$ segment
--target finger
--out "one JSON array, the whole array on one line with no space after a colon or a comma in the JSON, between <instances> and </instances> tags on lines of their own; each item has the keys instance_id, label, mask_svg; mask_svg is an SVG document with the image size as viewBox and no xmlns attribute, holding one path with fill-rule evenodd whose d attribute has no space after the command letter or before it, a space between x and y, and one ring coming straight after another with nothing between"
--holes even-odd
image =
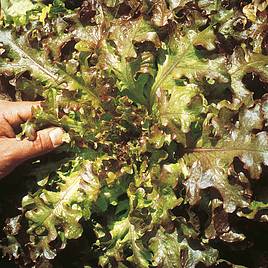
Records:
<instances>
[{"instance_id":1,"label":"finger","mask_svg":"<svg viewBox=\"0 0 268 268\"><path fill-rule=\"evenodd\" d=\"M0 110L2 114L4 119L12 126L16 126L21 124L25 122L32 117L32 108L38 106L42 103L40 102L30 102L26 101L20 102L14 102L0 101Z\"/></svg>"},{"instance_id":2,"label":"finger","mask_svg":"<svg viewBox=\"0 0 268 268\"><path fill-rule=\"evenodd\" d=\"M14 139L14 143L12 147L12 153L15 159L19 161L23 161L32 158L49 152L61 145L63 142L63 134L65 133L63 129L59 128L49 128L47 129L41 130L37 132L37 138L33 141L32 141L25 139L21 141Z\"/></svg>"},{"instance_id":3,"label":"finger","mask_svg":"<svg viewBox=\"0 0 268 268\"><path fill-rule=\"evenodd\" d=\"M2 121L1 119L0 132L0 137L16 138L15 137L15 133L13 129L8 122L4 119Z\"/></svg>"},{"instance_id":4,"label":"finger","mask_svg":"<svg viewBox=\"0 0 268 268\"><path fill-rule=\"evenodd\" d=\"M29 159L46 153L51 151L63 143L62 139L65 132L60 128L51 128L43 130L37 132L37 137L35 141L30 141L26 139L21 141L14 138L0 138L0 151L1 155L0 160L0 179L7 175L19 165L23 162Z\"/></svg>"}]
</instances>

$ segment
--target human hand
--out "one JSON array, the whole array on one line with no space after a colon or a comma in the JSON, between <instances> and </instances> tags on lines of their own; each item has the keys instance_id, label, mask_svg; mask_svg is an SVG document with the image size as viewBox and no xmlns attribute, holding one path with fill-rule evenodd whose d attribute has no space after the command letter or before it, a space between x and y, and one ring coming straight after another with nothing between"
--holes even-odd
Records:
<instances>
[{"instance_id":1,"label":"human hand","mask_svg":"<svg viewBox=\"0 0 268 268\"><path fill-rule=\"evenodd\" d=\"M51 151L63 143L62 139L64 132L61 128L50 128L38 131L36 139L33 142L27 139L19 140L17 139L13 128L27 121L32 115L32 107L40 105L40 102L15 102L1 101L0 99L0 179L7 175L16 167L26 160L46 153Z\"/></svg>"}]
</instances>

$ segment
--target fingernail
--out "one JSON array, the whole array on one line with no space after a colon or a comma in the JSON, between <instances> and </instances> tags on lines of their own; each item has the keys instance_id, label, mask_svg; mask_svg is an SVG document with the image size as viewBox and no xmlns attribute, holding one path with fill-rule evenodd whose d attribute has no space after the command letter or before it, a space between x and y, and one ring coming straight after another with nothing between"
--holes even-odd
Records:
<instances>
[{"instance_id":1,"label":"fingernail","mask_svg":"<svg viewBox=\"0 0 268 268\"><path fill-rule=\"evenodd\" d=\"M49 135L54 148L58 147L59 146L63 143L63 136L65 132L64 131L62 128L56 128L49 132Z\"/></svg>"}]
</instances>

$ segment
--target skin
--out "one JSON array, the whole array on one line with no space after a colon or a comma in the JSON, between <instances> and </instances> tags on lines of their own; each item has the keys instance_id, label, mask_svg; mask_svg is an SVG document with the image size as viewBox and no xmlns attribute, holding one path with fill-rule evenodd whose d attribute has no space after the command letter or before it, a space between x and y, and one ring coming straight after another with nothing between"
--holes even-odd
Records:
<instances>
[{"instance_id":1,"label":"skin","mask_svg":"<svg viewBox=\"0 0 268 268\"><path fill-rule=\"evenodd\" d=\"M16 139L14 128L25 122L32 117L32 107L40 105L40 102L15 102L1 101L0 99L0 179L4 177L17 167L19 165L25 161L34 157L50 152L62 144L62 139L64 132L61 128L48 128L37 132L37 136L35 140L31 141L27 139L20 140Z\"/></svg>"}]
</instances>

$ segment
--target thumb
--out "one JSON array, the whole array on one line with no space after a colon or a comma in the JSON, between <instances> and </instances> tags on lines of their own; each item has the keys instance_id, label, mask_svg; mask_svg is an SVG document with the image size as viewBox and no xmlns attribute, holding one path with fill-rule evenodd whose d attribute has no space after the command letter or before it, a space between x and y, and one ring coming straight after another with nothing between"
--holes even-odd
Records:
<instances>
[{"instance_id":1,"label":"thumb","mask_svg":"<svg viewBox=\"0 0 268 268\"><path fill-rule=\"evenodd\" d=\"M63 143L63 135L65 132L60 128L49 128L37 132L37 136L36 140L32 141L26 139L21 141L14 138L4 138L0 139L0 178L4 177L9 173L16 167L26 160L49 152L59 146Z\"/></svg>"},{"instance_id":2,"label":"thumb","mask_svg":"<svg viewBox=\"0 0 268 268\"><path fill-rule=\"evenodd\" d=\"M50 128L38 131L37 134L37 138L33 141L32 141L25 139L21 141L17 141L12 147L13 147L13 155L14 155L16 159L18 155L21 161L22 161L41 155L49 152L61 145L63 142L63 134L65 133L63 129L58 127L56 128Z\"/></svg>"}]
</instances>

